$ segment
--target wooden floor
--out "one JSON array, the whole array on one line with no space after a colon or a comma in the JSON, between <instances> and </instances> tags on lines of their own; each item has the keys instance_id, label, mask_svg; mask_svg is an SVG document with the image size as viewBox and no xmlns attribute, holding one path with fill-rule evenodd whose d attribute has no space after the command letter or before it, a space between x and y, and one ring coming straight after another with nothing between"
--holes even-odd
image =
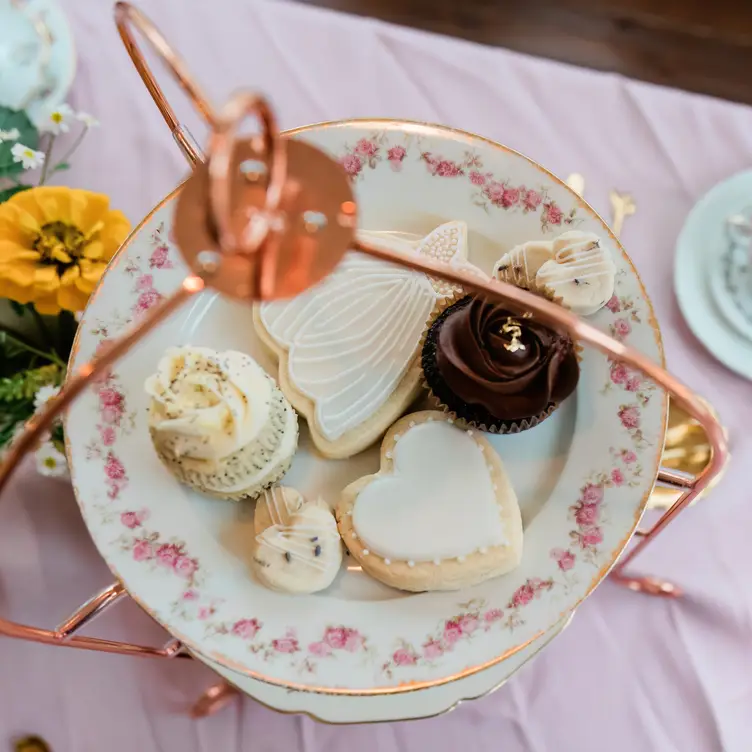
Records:
<instances>
[{"instance_id":1,"label":"wooden floor","mask_svg":"<svg viewBox=\"0 0 752 752\"><path fill-rule=\"evenodd\" d=\"M618 72L636 78L752 104L752 0L298 0L302 2L366 16L602 70Z\"/></svg>"}]
</instances>

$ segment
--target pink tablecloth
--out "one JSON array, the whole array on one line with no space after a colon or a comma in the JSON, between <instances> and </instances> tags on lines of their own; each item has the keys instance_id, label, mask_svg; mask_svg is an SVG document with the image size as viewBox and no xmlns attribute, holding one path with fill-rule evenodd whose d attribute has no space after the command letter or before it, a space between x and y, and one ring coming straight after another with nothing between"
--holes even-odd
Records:
<instances>
[{"instance_id":1,"label":"pink tablecloth","mask_svg":"<svg viewBox=\"0 0 752 752\"><path fill-rule=\"evenodd\" d=\"M434 720L372 727L331 728L300 718L278 715L247 699L212 718L194 723L183 712L213 678L203 666L128 659L0 641L0 744L21 732L38 731L60 752L108 750L335 752L389 750L627 751L747 751L752 749L752 592L747 578L752 569L750 479L752 404L749 385L714 362L688 332L672 295L673 243L691 204L716 181L752 164L752 111L747 108L459 42L279 2L145 0L142 4L190 61L210 95L219 103L235 88L247 84L272 95L284 127L337 118L385 116L440 122L483 134L527 153L557 173L582 172L587 178L586 197L607 216L609 187L633 191L639 213L627 222L624 240L645 281L662 325L670 368L713 401L733 436L735 463L710 500L687 513L640 562L640 567L676 578L689 592L682 602L654 600L606 583L583 605L569 630L497 694ZM79 51L79 71L71 99L74 106L96 114L102 122L77 157L68 178L71 184L105 192L136 221L186 173L186 166L118 41L108 1L66 0ZM37 478L29 467L0 504L0 606L4 612L51 626L110 578L86 534L70 491L58 483ZM96 632L159 644L165 634L130 602L98 621ZM166 87L189 123L195 122L174 86Z\"/></svg>"}]
</instances>

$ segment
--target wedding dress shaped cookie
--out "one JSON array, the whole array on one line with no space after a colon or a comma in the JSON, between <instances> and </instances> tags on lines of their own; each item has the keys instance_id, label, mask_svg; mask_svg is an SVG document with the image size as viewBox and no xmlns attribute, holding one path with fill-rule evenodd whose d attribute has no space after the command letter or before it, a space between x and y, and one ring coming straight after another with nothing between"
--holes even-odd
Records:
<instances>
[{"instance_id":1,"label":"wedding dress shaped cookie","mask_svg":"<svg viewBox=\"0 0 752 752\"><path fill-rule=\"evenodd\" d=\"M336 511L340 534L352 556L368 574L388 585L408 591L452 590L463 588L511 571L519 564L522 552L523 530L517 498L499 456L480 431L457 428L450 417L439 411L422 411L405 416L391 427L382 442L380 472L359 479L345 489Z\"/></svg>"},{"instance_id":2,"label":"wedding dress shaped cookie","mask_svg":"<svg viewBox=\"0 0 752 752\"><path fill-rule=\"evenodd\" d=\"M290 300L263 303L254 310L254 324L259 337L278 359L279 385L294 407L307 418L313 440L320 452L329 458L345 458L356 454L379 439L395 419L404 412L420 392L419 345L436 303L457 291L443 281L355 252L349 252L332 274L314 288ZM403 253L423 255L483 274L467 262L467 228L464 222L452 222L442 225L415 243L385 233L361 231L360 235L368 241Z\"/></svg>"}]
</instances>

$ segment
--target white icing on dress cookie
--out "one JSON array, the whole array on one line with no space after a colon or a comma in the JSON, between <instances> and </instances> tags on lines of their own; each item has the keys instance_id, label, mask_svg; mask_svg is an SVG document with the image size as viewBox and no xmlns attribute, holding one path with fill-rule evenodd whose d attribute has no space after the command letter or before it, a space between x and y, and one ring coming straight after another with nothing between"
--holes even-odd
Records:
<instances>
[{"instance_id":1,"label":"white icing on dress cookie","mask_svg":"<svg viewBox=\"0 0 752 752\"><path fill-rule=\"evenodd\" d=\"M433 421L419 424L404 433L393 451L393 472L377 477L360 492L352 514L353 526L363 543L370 551L393 561L428 562L462 557L483 548L505 544L507 540L502 524L495 492L483 457L474 438L443 421Z\"/></svg>"},{"instance_id":2,"label":"white icing on dress cookie","mask_svg":"<svg viewBox=\"0 0 752 752\"><path fill-rule=\"evenodd\" d=\"M561 299L563 305L579 315L585 316L592 315L605 305L614 293L616 268L607 249L602 244L599 237L595 234L576 231L570 231L564 233L553 241L553 258L542 265L536 274L536 283L541 287L550 289L555 296Z\"/></svg>"},{"instance_id":3,"label":"white icing on dress cookie","mask_svg":"<svg viewBox=\"0 0 752 752\"><path fill-rule=\"evenodd\" d=\"M414 359L428 319L438 299L454 291L445 282L350 251L331 275L318 285L291 300L266 303L260 307L260 317L265 330L278 346L287 351L287 375L293 388L309 399L315 407L315 426L327 441L336 441L371 417L384 405L400 383ZM407 254L418 253L468 268L465 261L467 229L464 223L447 223L415 243L381 233L360 233L364 238Z\"/></svg>"},{"instance_id":4,"label":"white icing on dress cookie","mask_svg":"<svg viewBox=\"0 0 752 752\"><path fill-rule=\"evenodd\" d=\"M327 504L321 500L305 502L295 489L277 486L266 490L257 503L255 525L257 531L253 564L254 571L262 583L271 589L291 593L310 593L319 591L330 585L340 568L342 560L342 546L335 519Z\"/></svg>"}]
</instances>

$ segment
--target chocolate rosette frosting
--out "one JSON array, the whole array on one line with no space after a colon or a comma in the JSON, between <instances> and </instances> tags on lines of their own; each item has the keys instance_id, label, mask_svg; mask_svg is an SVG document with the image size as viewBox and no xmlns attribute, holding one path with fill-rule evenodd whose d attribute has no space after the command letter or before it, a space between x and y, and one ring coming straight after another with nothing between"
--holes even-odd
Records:
<instances>
[{"instance_id":1,"label":"chocolate rosette frosting","mask_svg":"<svg viewBox=\"0 0 752 752\"><path fill-rule=\"evenodd\" d=\"M501 306L468 296L446 309L436 320L429 331L423 348L422 361L425 378L434 395L449 409L468 422L492 430L519 430L535 425L549 415L576 387L579 376L577 357L571 339L529 318L520 316Z\"/></svg>"}]
</instances>

